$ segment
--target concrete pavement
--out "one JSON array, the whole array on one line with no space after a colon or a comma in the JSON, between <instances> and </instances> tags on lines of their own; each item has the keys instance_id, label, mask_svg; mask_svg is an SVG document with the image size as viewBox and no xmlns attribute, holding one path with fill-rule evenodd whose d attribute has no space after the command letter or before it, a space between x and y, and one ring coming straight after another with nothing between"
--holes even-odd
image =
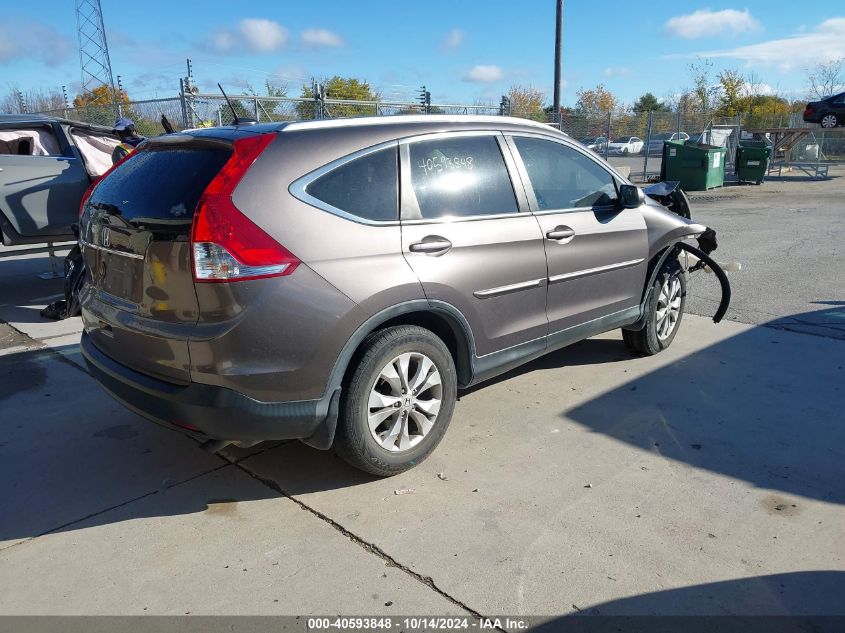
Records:
<instances>
[{"instance_id":1,"label":"concrete pavement","mask_svg":"<svg viewBox=\"0 0 845 633\"><path fill-rule=\"evenodd\" d=\"M845 614L845 392L845 340L734 322L715 325L706 318L687 314L672 348L654 358L632 358L616 331L560 351L462 396L449 431L432 458L394 479L375 480L352 469L333 456L291 441L208 455L191 439L147 422L111 400L84 372L76 348L80 320L46 323L36 313L62 286L33 277L47 262L36 257L0 273L0 325L0 614L531 614L599 613L608 614ZM845 317L845 306L817 305L827 322ZM843 302L843 292L833 287L826 300ZM730 237L719 252L732 260Z\"/></svg>"}]
</instances>

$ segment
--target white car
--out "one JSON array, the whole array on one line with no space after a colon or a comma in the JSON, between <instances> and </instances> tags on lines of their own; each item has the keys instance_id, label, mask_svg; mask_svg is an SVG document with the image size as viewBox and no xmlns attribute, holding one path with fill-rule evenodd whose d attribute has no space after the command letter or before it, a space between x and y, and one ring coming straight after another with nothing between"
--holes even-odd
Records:
<instances>
[{"instance_id":1,"label":"white car","mask_svg":"<svg viewBox=\"0 0 845 633\"><path fill-rule=\"evenodd\" d=\"M686 132L665 133L652 135L647 149L649 155L662 155L664 143L670 140L681 140L686 141L690 139L690 137Z\"/></svg>"},{"instance_id":2,"label":"white car","mask_svg":"<svg viewBox=\"0 0 845 633\"><path fill-rule=\"evenodd\" d=\"M642 151L644 144L643 140L635 136L623 136L615 139L609 143L608 150L610 154L621 155L627 155L638 154Z\"/></svg>"}]
</instances>

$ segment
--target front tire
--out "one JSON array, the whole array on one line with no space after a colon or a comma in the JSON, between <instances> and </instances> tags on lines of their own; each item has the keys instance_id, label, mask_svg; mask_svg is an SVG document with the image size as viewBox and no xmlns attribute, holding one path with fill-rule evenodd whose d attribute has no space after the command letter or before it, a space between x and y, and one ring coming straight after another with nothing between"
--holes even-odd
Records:
<instances>
[{"instance_id":1,"label":"front tire","mask_svg":"<svg viewBox=\"0 0 845 633\"><path fill-rule=\"evenodd\" d=\"M337 431L334 443L336 452L352 466L377 476L391 476L409 469L423 461L437 446L445 433L451 419L457 395L456 374L453 358L443 341L429 330L415 326L396 326L375 332L365 339L343 392Z\"/></svg>"},{"instance_id":2,"label":"front tire","mask_svg":"<svg viewBox=\"0 0 845 633\"><path fill-rule=\"evenodd\" d=\"M666 263L652 286L652 290L646 309L646 325L640 330L622 330L624 342L631 350L647 356L655 355L670 346L680 326L685 309L686 293L686 274L677 261L673 259Z\"/></svg>"}]
</instances>

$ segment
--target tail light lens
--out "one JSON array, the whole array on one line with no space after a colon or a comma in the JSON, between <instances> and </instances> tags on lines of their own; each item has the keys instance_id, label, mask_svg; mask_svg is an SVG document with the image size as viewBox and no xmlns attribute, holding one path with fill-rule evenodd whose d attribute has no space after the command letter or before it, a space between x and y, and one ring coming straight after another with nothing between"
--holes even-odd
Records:
<instances>
[{"instance_id":1,"label":"tail light lens","mask_svg":"<svg viewBox=\"0 0 845 633\"><path fill-rule=\"evenodd\" d=\"M273 133L236 140L233 145L233 154L203 192L194 215L191 236L194 278L198 282L229 282L287 275L291 274L300 262L297 258L237 209L232 200L232 193L249 168L269 144L277 137Z\"/></svg>"},{"instance_id":2,"label":"tail light lens","mask_svg":"<svg viewBox=\"0 0 845 633\"><path fill-rule=\"evenodd\" d=\"M815 110L811 106L807 105L805 110L804 112L804 116L806 116L811 115L814 111Z\"/></svg>"},{"instance_id":3,"label":"tail light lens","mask_svg":"<svg viewBox=\"0 0 845 633\"><path fill-rule=\"evenodd\" d=\"M130 158L136 155L135 151L128 154L112 165L108 170L98 177L94 178L89 186L86 190L81 200L79 210L79 218L81 219L84 213L85 206L94 189L102 180Z\"/></svg>"}]
</instances>

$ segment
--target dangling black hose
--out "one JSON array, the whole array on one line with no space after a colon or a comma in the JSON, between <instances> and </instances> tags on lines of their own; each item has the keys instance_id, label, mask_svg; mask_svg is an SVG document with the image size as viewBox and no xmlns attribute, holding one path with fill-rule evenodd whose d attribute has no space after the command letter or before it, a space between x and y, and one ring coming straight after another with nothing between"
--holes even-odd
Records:
<instances>
[{"instance_id":1,"label":"dangling black hose","mask_svg":"<svg viewBox=\"0 0 845 633\"><path fill-rule=\"evenodd\" d=\"M720 283L722 294L722 298L718 308L713 318L713 323L719 323L727 312L730 303L731 295L731 288L726 274L717 263L701 250L684 242L678 242L675 247L690 253L705 263L714 272Z\"/></svg>"}]
</instances>

